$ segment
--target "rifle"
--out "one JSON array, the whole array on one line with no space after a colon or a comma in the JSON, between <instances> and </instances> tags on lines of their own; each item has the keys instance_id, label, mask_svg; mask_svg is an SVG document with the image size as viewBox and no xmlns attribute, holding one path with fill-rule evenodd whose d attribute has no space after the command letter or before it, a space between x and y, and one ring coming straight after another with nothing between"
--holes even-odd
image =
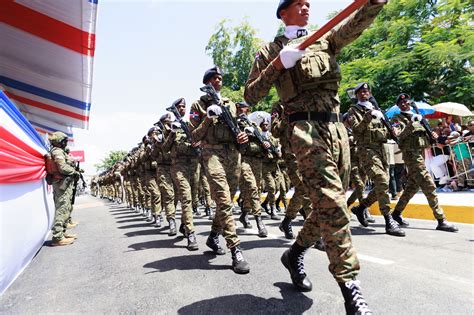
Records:
<instances>
[{"instance_id":1,"label":"rifle","mask_svg":"<svg viewBox=\"0 0 474 315\"><path fill-rule=\"evenodd\" d=\"M86 183L81 172L80 171L80 162L77 162L75 168L76 171L79 172L79 176L74 176L74 184L72 196L71 205L74 205L75 201L75 197L77 189L77 185L80 178L81 179L83 183L83 189L87 188L86 187Z\"/></svg>"},{"instance_id":2,"label":"rifle","mask_svg":"<svg viewBox=\"0 0 474 315\"><path fill-rule=\"evenodd\" d=\"M233 134L236 139L238 135L241 132L234 119L228 107L224 106L221 101L217 93L212 85L208 84L200 88L200 90L210 96L213 104L218 105L221 109L223 113L219 116L219 120L223 121L229 128ZM238 144L239 149L243 149L249 144Z\"/></svg>"},{"instance_id":3,"label":"rifle","mask_svg":"<svg viewBox=\"0 0 474 315\"><path fill-rule=\"evenodd\" d=\"M369 1L367 0L356 0L340 12L324 25L312 34L309 37L299 44L297 48L300 50L304 50L315 42L341 22L354 12L364 5Z\"/></svg>"},{"instance_id":4,"label":"rifle","mask_svg":"<svg viewBox=\"0 0 474 315\"><path fill-rule=\"evenodd\" d=\"M382 123L387 129L391 138L398 144L399 144L399 140L391 124L390 123L389 119L386 114L385 111L386 110L381 109L381 108L376 100L373 96L369 96L369 101L373 104L375 108L381 112L383 113L384 118L382 121Z\"/></svg>"},{"instance_id":5,"label":"rifle","mask_svg":"<svg viewBox=\"0 0 474 315\"><path fill-rule=\"evenodd\" d=\"M175 103L173 103L171 107L166 108L166 110L172 112L179 123L180 123L181 127L185 133L188 141L192 144L193 142L192 135L187 124L183 119L177 109ZM197 156L200 156L202 150L200 147L196 147L192 146L194 151Z\"/></svg>"},{"instance_id":6,"label":"rifle","mask_svg":"<svg viewBox=\"0 0 474 315\"><path fill-rule=\"evenodd\" d=\"M159 127L161 130L162 131L164 130L164 126L162 122L160 121L158 121L152 125Z\"/></svg>"},{"instance_id":7,"label":"rifle","mask_svg":"<svg viewBox=\"0 0 474 315\"><path fill-rule=\"evenodd\" d=\"M430 143L433 144L437 143L437 140L433 137L431 128L428 122L427 121L421 114L418 107L414 101L412 101L410 105L414 108L416 113L422 117L421 124L425 130L429 139Z\"/></svg>"},{"instance_id":8,"label":"rifle","mask_svg":"<svg viewBox=\"0 0 474 315\"><path fill-rule=\"evenodd\" d=\"M268 153L274 155L272 156L277 157L278 155L278 151L272 143L262 135L259 129L256 126L252 129L254 129L254 131L252 135L256 138L261 145L263 145L264 142L266 142L270 143L270 147L267 149ZM240 115L239 118L247 122L251 125L253 124L251 122L245 114L242 115Z\"/></svg>"}]
</instances>

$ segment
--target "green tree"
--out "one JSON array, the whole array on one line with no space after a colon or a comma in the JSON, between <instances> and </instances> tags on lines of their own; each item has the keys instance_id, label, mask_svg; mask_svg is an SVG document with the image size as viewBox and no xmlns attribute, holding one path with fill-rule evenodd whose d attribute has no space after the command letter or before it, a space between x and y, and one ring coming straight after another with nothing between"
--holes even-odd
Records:
<instances>
[{"instance_id":1,"label":"green tree","mask_svg":"<svg viewBox=\"0 0 474 315\"><path fill-rule=\"evenodd\" d=\"M119 150L115 151L110 151L105 158L101 160L101 162L94 165L96 167L96 171L101 172L99 171L104 171L112 167L116 162L121 161L122 161L127 154L127 151L122 150Z\"/></svg>"},{"instance_id":2,"label":"green tree","mask_svg":"<svg viewBox=\"0 0 474 315\"><path fill-rule=\"evenodd\" d=\"M206 53L212 57L214 64L220 67L224 71L223 82L222 95L236 101L243 100L244 87L255 58L256 53L264 43L262 40L256 37L256 31L248 22L246 18L238 25L234 27L227 26L230 20L222 19L216 27L216 32L211 36L205 49ZM269 110L271 106L278 98L276 94L276 90L272 89L267 97L255 106L254 110Z\"/></svg>"},{"instance_id":3,"label":"green tree","mask_svg":"<svg viewBox=\"0 0 474 315\"><path fill-rule=\"evenodd\" d=\"M474 46L474 35L473 20L474 6L471 0L404 0L390 2L377 18L373 25L367 30L352 44L344 48L339 58L343 75L340 93L344 111L351 104L344 90L363 81L369 82L378 101L384 107L392 106L397 95L405 91L418 100L424 100L434 104L446 101L452 101L462 103L472 107L474 84L473 70Z\"/></svg>"}]
</instances>

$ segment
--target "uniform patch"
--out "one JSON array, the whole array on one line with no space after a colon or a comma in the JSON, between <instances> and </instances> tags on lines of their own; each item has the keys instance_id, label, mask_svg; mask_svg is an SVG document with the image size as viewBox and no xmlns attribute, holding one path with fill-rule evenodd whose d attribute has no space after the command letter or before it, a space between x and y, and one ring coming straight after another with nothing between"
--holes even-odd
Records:
<instances>
[{"instance_id":1,"label":"uniform patch","mask_svg":"<svg viewBox=\"0 0 474 315\"><path fill-rule=\"evenodd\" d=\"M195 120L199 119L199 114L196 112L190 112L189 117L191 119L197 119Z\"/></svg>"}]
</instances>

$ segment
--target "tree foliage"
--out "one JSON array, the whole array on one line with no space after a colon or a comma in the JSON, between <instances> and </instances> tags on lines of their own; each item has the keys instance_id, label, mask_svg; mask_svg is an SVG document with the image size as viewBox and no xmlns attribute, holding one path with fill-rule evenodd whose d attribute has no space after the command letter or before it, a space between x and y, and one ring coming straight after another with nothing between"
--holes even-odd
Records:
<instances>
[{"instance_id":1,"label":"tree foliage","mask_svg":"<svg viewBox=\"0 0 474 315\"><path fill-rule=\"evenodd\" d=\"M343 74L340 91L342 108L343 113L351 103L345 93L346 89L364 81L369 83L378 102L385 108L393 105L397 95L402 92L408 93L417 100L425 100L433 104L446 101L450 101L462 103L472 108L474 96L473 60L474 56L474 5L472 0L401 0L389 2L379 15L371 27L365 31L356 41L344 48L338 58ZM244 86L256 53L264 41L255 37L256 31L245 19L240 25L233 27L227 26L228 20L222 20L217 26L206 47L206 51L225 72L222 94L235 101L243 99ZM256 106L258 110L268 110L278 98L273 87L268 96ZM275 34L281 33L285 29L281 24ZM315 25L308 29L317 29Z\"/></svg>"},{"instance_id":2,"label":"tree foliage","mask_svg":"<svg viewBox=\"0 0 474 315\"><path fill-rule=\"evenodd\" d=\"M118 150L116 151L110 151L105 158L101 160L101 162L94 165L95 166L97 171L103 171L108 169L112 167L116 162L121 161L122 161L127 154L127 151L122 150Z\"/></svg>"}]
</instances>

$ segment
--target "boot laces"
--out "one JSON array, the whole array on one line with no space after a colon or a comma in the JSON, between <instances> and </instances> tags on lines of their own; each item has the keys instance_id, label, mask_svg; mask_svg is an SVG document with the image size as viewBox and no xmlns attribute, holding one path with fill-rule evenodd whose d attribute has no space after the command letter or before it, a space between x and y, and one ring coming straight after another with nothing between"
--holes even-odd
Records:
<instances>
[{"instance_id":1,"label":"boot laces","mask_svg":"<svg viewBox=\"0 0 474 315\"><path fill-rule=\"evenodd\" d=\"M238 261L243 261L244 259L243 255L241 251L237 250L235 253L235 260Z\"/></svg>"},{"instance_id":2,"label":"boot laces","mask_svg":"<svg viewBox=\"0 0 474 315\"><path fill-rule=\"evenodd\" d=\"M358 312L362 315L364 315L373 314L369 308L367 303L362 294L360 290L360 281L356 280L352 280L354 281L349 281L345 283L346 288L347 288L351 290L352 300L352 304L356 307Z\"/></svg>"},{"instance_id":3,"label":"boot laces","mask_svg":"<svg viewBox=\"0 0 474 315\"><path fill-rule=\"evenodd\" d=\"M298 274L302 275L306 275L304 267L304 252L297 256L297 257L296 261Z\"/></svg>"}]
</instances>

